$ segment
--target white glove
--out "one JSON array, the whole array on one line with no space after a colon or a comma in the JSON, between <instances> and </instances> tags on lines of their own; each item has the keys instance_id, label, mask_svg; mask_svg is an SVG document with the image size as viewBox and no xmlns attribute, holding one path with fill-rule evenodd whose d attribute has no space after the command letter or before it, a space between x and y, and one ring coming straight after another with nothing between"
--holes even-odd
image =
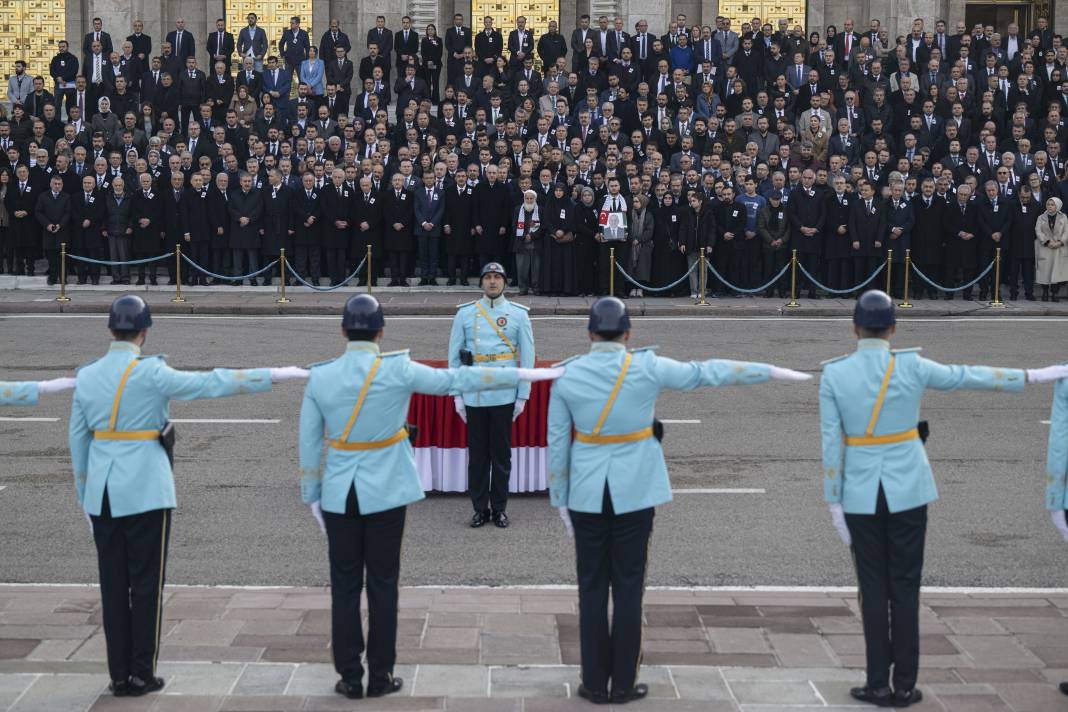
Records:
<instances>
[{"instance_id":1,"label":"white glove","mask_svg":"<svg viewBox=\"0 0 1068 712\"><path fill-rule=\"evenodd\" d=\"M532 368L534 369L520 368L517 369L519 381L532 382L550 380L554 380L565 374L565 368L561 367L553 368Z\"/></svg>"},{"instance_id":2,"label":"white glove","mask_svg":"<svg viewBox=\"0 0 1068 712\"><path fill-rule=\"evenodd\" d=\"M525 409L526 401L525 399L516 399L514 406L512 421L514 422L518 419Z\"/></svg>"},{"instance_id":3,"label":"white glove","mask_svg":"<svg viewBox=\"0 0 1068 712\"><path fill-rule=\"evenodd\" d=\"M568 537L572 539L574 538L574 531L568 507L562 506L558 508L560 518L564 524Z\"/></svg>"},{"instance_id":4,"label":"white glove","mask_svg":"<svg viewBox=\"0 0 1068 712\"><path fill-rule=\"evenodd\" d=\"M1055 527L1056 527L1064 539L1068 542L1068 523L1066 523L1066 517L1064 509L1051 511L1051 518Z\"/></svg>"},{"instance_id":5,"label":"white glove","mask_svg":"<svg viewBox=\"0 0 1068 712\"><path fill-rule=\"evenodd\" d=\"M94 533L94 529L93 524L91 517L87 511L83 510L83 514L88 524L91 537ZM1063 515L1062 518L1063 521Z\"/></svg>"},{"instance_id":6,"label":"white glove","mask_svg":"<svg viewBox=\"0 0 1068 712\"><path fill-rule=\"evenodd\" d=\"M283 367L279 368L269 368L271 383L277 383L290 380L304 380L308 378L310 372L306 369L295 367Z\"/></svg>"},{"instance_id":7,"label":"white glove","mask_svg":"<svg viewBox=\"0 0 1068 712\"><path fill-rule=\"evenodd\" d=\"M467 422L466 407L462 396L454 396L454 407L457 414L466 425Z\"/></svg>"},{"instance_id":8,"label":"white glove","mask_svg":"<svg viewBox=\"0 0 1068 712\"><path fill-rule=\"evenodd\" d=\"M843 544L847 546L851 546L851 536L845 520L843 509L841 503L833 503L828 506L832 517L832 522Z\"/></svg>"},{"instance_id":9,"label":"white glove","mask_svg":"<svg viewBox=\"0 0 1068 712\"><path fill-rule=\"evenodd\" d=\"M321 502L317 500L309 505L309 507L313 516L317 522L322 534L325 536L326 534L325 522L322 515Z\"/></svg>"},{"instance_id":10,"label":"white glove","mask_svg":"<svg viewBox=\"0 0 1068 712\"><path fill-rule=\"evenodd\" d=\"M792 381L806 381L812 379L812 375L789 369L773 366L769 366L769 378L773 380Z\"/></svg>"},{"instance_id":11,"label":"white glove","mask_svg":"<svg viewBox=\"0 0 1068 712\"><path fill-rule=\"evenodd\" d=\"M55 393L73 389L75 387L76 379L71 377L65 377L42 381L37 382L38 394L41 395Z\"/></svg>"},{"instance_id":12,"label":"white glove","mask_svg":"<svg viewBox=\"0 0 1068 712\"><path fill-rule=\"evenodd\" d=\"M1057 380L1068 377L1068 365L1054 365L1043 368L1026 370L1026 379L1027 383L1043 383Z\"/></svg>"}]
</instances>

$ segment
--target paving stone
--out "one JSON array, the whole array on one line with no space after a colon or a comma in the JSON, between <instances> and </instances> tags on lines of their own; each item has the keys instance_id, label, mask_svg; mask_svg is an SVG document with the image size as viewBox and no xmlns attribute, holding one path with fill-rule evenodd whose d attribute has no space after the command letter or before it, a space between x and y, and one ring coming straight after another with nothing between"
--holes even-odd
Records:
<instances>
[{"instance_id":1,"label":"paving stone","mask_svg":"<svg viewBox=\"0 0 1068 712\"><path fill-rule=\"evenodd\" d=\"M552 664L560 662L559 645L556 636L542 635L483 633L480 637L480 659L483 664Z\"/></svg>"},{"instance_id":2,"label":"paving stone","mask_svg":"<svg viewBox=\"0 0 1068 712\"><path fill-rule=\"evenodd\" d=\"M466 697L470 698L487 697L489 685L489 667L482 665L438 665L426 664L418 667L413 686L412 694L418 696Z\"/></svg>"},{"instance_id":3,"label":"paving stone","mask_svg":"<svg viewBox=\"0 0 1068 712\"><path fill-rule=\"evenodd\" d=\"M1009 617L1013 618L1026 617L1063 618L1063 612L1057 608L1049 607L1021 607L1009 609L994 607L951 605L931 605L930 609L941 618L984 617L996 618Z\"/></svg>"},{"instance_id":4,"label":"paving stone","mask_svg":"<svg viewBox=\"0 0 1068 712\"><path fill-rule=\"evenodd\" d=\"M758 617L761 615L756 606L721 605L717 604L699 605L696 606L698 614L703 618L715 618L724 617L735 618Z\"/></svg>"},{"instance_id":5,"label":"paving stone","mask_svg":"<svg viewBox=\"0 0 1068 712\"><path fill-rule=\"evenodd\" d=\"M1068 667L1068 647L1032 646L1028 646L1028 650L1048 667Z\"/></svg>"},{"instance_id":6,"label":"paving stone","mask_svg":"<svg viewBox=\"0 0 1068 712\"><path fill-rule=\"evenodd\" d=\"M163 614L165 620L216 620L222 618L226 611L225 600L215 599L217 600L190 600L164 603Z\"/></svg>"},{"instance_id":7,"label":"paving stone","mask_svg":"<svg viewBox=\"0 0 1068 712\"><path fill-rule=\"evenodd\" d=\"M994 685L998 694L1009 706L1015 712L1049 712L1065 709L1065 696L1060 693L1056 686L1048 684L1003 683Z\"/></svg>"},{"instance_id":8,"label":"paving stone","mask_svg":"<svg viewBox=\"0 0 1068 712\"><path fill-rule=\"evenodd\" d=\"M86 639L96 631L95 625L57 625L35 624L31 625L11 624L0 625L0 641L16 639L31 639L36 641L48 639Z\"/></svg>"},{"instance_id":9,"label":"paving stone","mask_svg":"<svg viewBox=\"0 0 1068 712\"><path fill-rule=\"evenodd\" d=\"M29 625L88 625L91 612L74 612L58 613L50 611L24 611L18 612L0 613L0 624Z\"/></svg>"},{"instance_id":10,"label":"paving stone","mask_svg":"<svg viewBox=\"0 0 1068 712\"><path fill-rule=\"evenodd\" d=\"M1002 634L1007 631L999 622L990 617L945 617L940 620L956 635L987 635ZM1041 622L1048 619L1027 619Z\"/></svg>"},{"instance_id":11,"label":"paving stone","mask_svg":"<svg viewBox=\"0 0 1068 712\"><path fill-rule=\"evenodd\" d=\"M27 638L20 638L16 639L0 639L0 660L8 660L21 659L26 657L37 648L41 641L37 639Z\"/></svg>"},{"instance_id":12,"label":"paving stone","mask_svg":"<svg viewBox=\"0 0 1068 712\"><path fill-rule=\"evenodd\" d=\"M856 616L848 607L834 600L823 602L819 605L790 606L774 605L764 605L758 606L759 611L766 617L773 618L822 617L843 617L852 618Z\"/></svg>"},{"instance_id":13,"label":"paving stone","mask_svg":"<svg viewBox=\"0 0 1068 712\"><path fill-rule=\"evenodd\" d=\"M325 635L252 635L238 634L233 641L233 646L272 648L309 649L320 649L327 648L330 643L330 637Z\"/></svg>"},{"instance_id":14,"label":"paving stone","mask_svg":"<svg viewBox=\"0 0 1068 712\"><path fill-rule=\"evenodd\" d=\"M302 620L246 620L241 629L239 635L297 635L299 629L302 624Z\"/></svg>"},{"instance_id":15,"label":"paving stone","mask_svg":"<svg viewBox=\"0 0 1068 712\"><path fill-rule=\"evenodd\" d=\"M836 655L851 655L864 654L865 650L865 644L863 635L826 635L823 640L829 645Z\"/></svg>"},{"instance_id":16,"label":"paving stone","mask_svg":"<svg viewBox=\"0 0 1068 712\"><path fill-rule=\"evenodd\" d=\"M644 606L644 613L645 623L650 626L673 627L697 627L701 625L701 620L694 606L666 606L662 607Z\"/></svg>"},{"instance_id":17,"label":"paving stone","mask_svg":"<svg viewBox=\"0 0 1068 712\"><path fill-rule=\"evenodd\" d=\"M277 696L257 695L255 696L230 696L223 699L218 712L296 712L305 708L305 698L297 696Z\"/></svg>"},{"instance_id":18,"label":"paving stone","mask_svg":"<svg viewBox=\"0 0 1068 712\"><path fill-rule=\"evenodd\" d=\"M9 674L7 675L0 675L0 708L5 710L35 681L36 676L32 674Z\"/></svg>"},{"instance_id":19,"label":"paving stone","mask_svg":"<svg viewBox=\"0 0 1068 712\"><path fill-rule=\"evenodd\" d=\"M973 661L975 667L1014 668L1023 668L1042 667L1042 662L1033 654L1016 643L1010 636L950 636L949 640Z\"/></svg>"},{"instance_id":20,"label":"paving stone","mask_svg":"<svg viewBox=\"0 0 1068 712\"><path fill-rule=\"evenodd\" d=\"M263 654L259 659L266 662L311 663L323 663L332 661L332 655L330 650L326 648L317 649L303 648L269 648L263 650Z\"/></svg>"},{"instance_id":21,"label":"paving stone","mask_svg":"<svg viewBox=\"0 0 1068 712\"><path fill-rule=\"evenodd\" d=\"M643 629L643 639L648 640L707 640L705 630L701 627L688 628L666 627L655 627L645 626Z\"/></svg>"},{"instance_id":22,"label":"paving stone","mask_svg":"<svg viewBox=\"0 0 1068 712\"><path fill-rule=\"evenodd\" d=\"M166 645L223 646L231 645L243 625L243 621L216 621L182 620L163 641Z\"/></svg>"},{"instance_id":23,"label":"paving stone","mask_svg":"<svg viewBox=\"0 0 1068 712\"><path fill-rule=\"evenodd\" d=\"M762 630L757 628L708 627L706 631L715 652L720 653L766 653L771 652L769 646Z\"/></svg>"},{"instance_id":24,"label":"paving stone","mask_svg":"<svg viewBox=\"0 0 1068 712\"><path fill-rule=\"evenodd\" d=\"M156 703L151 712L218 712L223 702L223 696L191 695L169 695L165 694L157 697Z\"/></svg>"},{"instance_id":25,"label":"paving stone","mask_svg":"<svg viewBox=\"0 0 1068 712\"><path fill-rule=\"evenodd\" d=\"M995 695L966 695L944 696L939 695L939 699L946 712L1012 712L1011 708L999 697Z\"/></svg>"},{"instance_id":26,"label":"paving stone","mask_svg":"<svg viewBox=\"0 0 1068 712\"><path fill-rule=\"evenodd\" d=\"M298 609L272 608L261 608L243 607L241 608L227 608L223 614L222 619L227 620L298 620L304 615L305 611Z\"/></svg>"},{"instance_id":27,"label":"paving stone","mask_svg":"<svg viewBox=\"0 0 1068 712\"><path fill-rule=\"evenodd\" d=\"M671 667L670 669L673 681L682 699L699 700L731 700L732 698L726 682L717 670L708 668L680 667Z\"/></svg>"},{"instance_id":28,"label":"paving stone","mask_svg":"<svg viewBox=\"0 0 1068 712\"><path fill-rule=\"evenodd\" d=\"M773 654L756 654L734 653L725 654L715 653L704 654L700 653L650 652L642 656L645 662L652 665L667 665L671 666L680 665L721 666L727 667L746 666L778 667L778 662Z\"/></svg>"},{"instance_id":29,"label":"paving stone","mask_svg":"<svg viewBox=\"0 0 1068 712\"><path fill-rule=\"evenodd\" d=\"M643 636L642 647L645 652L668 652L691 653L711 653L712 650L707 640L652 639Z\"/></svg>"},{"instance_id":30,"label":"paving stone","mask_svg":"<svg viewBox=\"0 0 1068 712\"><path fill-rule=\"evenodd\" d=\"M238 592L233 595L227 604L228 609L246 608L265 609L271 609L280 607L286 600L286 595L281 593L261 592Z\"/></svg>"},{"instance_id":31,"label":"paving stone","mask_svg":"<svg viewBox=\"0 0 1068 712\"><path fill-rule=\"evenodd\" d=\"M168 694L203 695L226 695L233 687L245 668L244 664L234 663L161 662L158 667L158 674L166 680L167 685L165 689Z\"/></svg>"},{"instance_id":32,"label":"paving stone","mask_svg":"<svg viewBox=\"0 0 1068 712\"><path fill-rule=\"evenodd\" d=\"M475 628L481 625L482 616L477 613L448 613L437 611L429 612L428 627L460 627Z\"/></svg>"},{"instance_id":33,"label":"paving stone","mask_svg":"<svg viewBox=\"0 0 1068 712\"><path fill-rule=\"evenodd\" d=\"M312 610L305 613L298 629L297 633L301 635L314 635L318 634L329 635L331 632L331 618L330 611L318 610Z\"/></svg>"},{"instance_id":34,"label":"paving stone","mask_svg":"<svg viewBox=\"0 0 1068 712\"><path fill-rule=\"evenodd\" d=\"M490 669L490 695L494 698L526 697L553 698L563 698L573 694L579 683L579 669L572 667L536 668L516 667L494 668Z\"/></svg>"},{"instance_id":35,"label":"paving stone","mask_svg":"<svg viewBox=\"0 0 1068 712\"><path fill-rule=\"evenodd\" d=\"M117 698L105 692L93 702L88 712L147 712L155 706L157 695L153 695L146 698Z\"/></svg>"},{"instance_id":36,"label":"paving stone","mask_svg":"<svg viewBox=\"0 0 1068 712\"><path fill-rule=\"evenodd\" d=\"M553 698L549 699L525 698L521 700L523 712L590 712L590 702L576 696L567 699ZM507 700L500 700L506 703ZM629 704L626 709L630 709Z\"/></svg>"},{"instance_id":37,"label":"paving stone","mask_svg":"<svg viewBox=\"0 0 1068 712\"><path fill-rule=\"evenodd\" d=\"M297 665L291 677L288 688L284 694L291 695L311 696L332 694L334 686L339 678L332 665L320 664L302 664Z\"/></svg>"},{"instance_id":38,"label":"paving stone","mask_svg":"<svg viewBox=\"0 0 1068 712\"><path fill-rule=\"evenodd\" d=\"M449 712L524 712L524 698L499 699L461 697L445 697L445 709ZM564 702L554 700L551 702Z\"/></svg>"},{"instance_id":39,"label":"paving stone","mask_svg":"<svg viewBox=\"0 0 1068 712\"><path fill-rule=\"evenodd\" d=\"M763 668L738 667L734 668L722 668L721 675L730 683L737 681L768 681L791 682L830 681L863 682L865 677L863 671L849 670L838 668Z\"/></svg>"},{"instance_id":40,"label":"paving stone","mask_svg":"<svg viewBox=\"0 0 1068 712\"><path fill-rule=\"evenodd\" d=\"M832 667L839 664L838 660L828 649L823 642L822 637L816 634L793 634L769 633L768 638L772 649L783 666L790 667L803 667L820 666Z\"/></svg>"},{"instance_id":41,"label":"paving stone","mask_svg":"<svg viewBox=\"0 0 1068 712\"><path fill-rule=\"evenodd\" d=\"M1037 618L1019 618L1003 617L996 621L1003 629L1015 634L1059 634L1064 641L1068 630L1068 618L1059 619ZM1064 645L1068 645L1067 640Z\"/></svg>"},{"instance_id":42,"label":"paving stone","mask_svg":"<svg viewBox=\"0 0 1068 712\"><path fill-rule=\"evenodd\" d=\"M398 653L400 659L407 663L430 664L477 664L481 662L478 648L455 649L445 648L434 649L430 648L419 648Z\"/></svg>"},{"instance_id":43,"label":"paving stone","mask_svg":"<svg viewBox=\"0 0 1068 712\"><path fill-rule=\"evenodd\" d=\"M811 618L767 618L758 616L756 617L726 617L704 618L705 626L712 627L757 628L762 628L766 631L784 633L812 633L817 630Z\"/></svg>"},{"instance_id":44,"label":"paving stone","mask_svg":"<svg viewBox=\"0 0 1068 712\"><path fill-rule=\"evenodd\" d=\"M960 669L954 672L965 682L1016 683L1040 682L1046 680L1039 671L1026 669L1014 669L975 668L971 669Z\"/></svg>"},{"instance_id":45,"label":"paving stone","mask_svg":"<svg viewBox=\"0 0 1068 712\"><path fill-rule=\"evenodd\" d=\"M297 666L291 664L250 664L242 671L230 693L234 695L284 695Z\"/></svg>"},{"instance_id":46,"label":"paving stone","mask_svg":"<svg viewBox=\"0 0 1068 712\"><path fill-rule=\"evenodd\" d=\"M88 709L106 688L107 678L93 675L75 675L60 674L39 676L17 701L9 708L9 712L82 712Z\"/></svg>"},{"instance_id":47,"label":"paving stone","mask_svg":"<svg viewBox=\"0 0 1068 712\"><path fill-rule=\"evenodd\" d=\"M423 648L474 649L478 647L480 634L480 628L443 628L429 627L423 639Z\"/></svg>"},{"instance_id":48,"label":"paving stone","mask_svg":"<svg viewBox=\"0 0 1068 712\"><path fill-rule=\"evenodd\" d=\"M738 702L744 705L750 703L783 704L820 704L820 700L812 686L807 682L743 681L728 681L729 686Z\"/></svg>"},{"instance_id":49,"label":"paving stone","mask_svg":"<svg viewBox=\"0 0 1068 712\"><path fill-rule=\"evenodd\" d=\"M549 635L556 633L556 623L555 616L548 614L510 614L488 613L483 618L481 625L483 632L494 633L515 633Z\"/></svg>"},{"instance_id":50,"label":"paving stone","mask_svg":"<svg viewBox=\"0 0 1068 712\"><path fill-rule=\"evenodd\" d=\"M210 661L211 662L254 662L260 660L264 653L265 649L261 648L229 646L203 646L181 645L177 646L162 644L160 648L159 659L180 662ZM102 653L100 660L106 659L106 653Z\"/></svg>"},{"instance_id":51,"label":"paving stone","mask_svg":"<svg viewBox=\"0 0 1068 712\"><path fill-rule=\"evenodd\" d=\"M856 618L834 617L813 617L811 620L817 631L825 635L862 635L863 631L863 622Z\"/></svg>"},{"instance_id":52,"label":"paving stone","mask_svg":"<svg viewBox=\"0 0 1068 712\"><path fill-rule=\"evenodd\" d=\"M66 660L82 645L84 641L76 640L42 640L25 658L29 660Z\"/></svg>"},{"instance_id":53,"label":"paving stone","mask_svg":"<svg viewBox=\"0 0 1068 712\"><path fill-rule=\"evenodd\" d=\"M428 698L400 697L393 695L373 700L366 700L359 702L349 700L336 695L332 697L306 697L304 710L311 712L353 712L357 710L366 710L370 712L440 712L445 709L445 702L443 698Z\"/></svg>"},{"instance_id":54,"label":"paving stone","mask_svg":"<svg viewBox=\"0 0 1068 712\"><path fill-rule=\"evenodd\" d=\"M923 634L921 631L920 642L921 655L954 655L960 652L945 635L941 635Z\"/></svg>"},{"instance_id":55,"label":"paving stone","mask_svg":"<svg viewBox=\"0 0 1068 712\"><path fill-rule=\"evenodd\" d=\"M565 613L571 613L577 610L577 595L567 599L560 597L541 597L532 595L530 596L521 596L520 608L523 614L531 614L544 613L548 614Z\"/></svg>"}]
</instances>

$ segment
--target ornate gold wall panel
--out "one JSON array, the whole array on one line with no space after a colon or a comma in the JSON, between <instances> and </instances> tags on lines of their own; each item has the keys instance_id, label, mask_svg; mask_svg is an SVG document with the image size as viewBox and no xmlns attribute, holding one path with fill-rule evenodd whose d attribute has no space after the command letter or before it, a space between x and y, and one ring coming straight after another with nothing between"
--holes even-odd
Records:
<instances>
[{"instance_id":1,"label":"ornate gold wall panel","mask_svg":"<svg viewBox=\"0 0 1068 712\"><path fill-rule=\"evenodd\" d=\"M46 77L46 89L52 92L53 84L48 77L48 66L57 49L59 39L70 39L65 37L65 0L0 0L0 63L5 69L5 73L13 72L14 62L20 59L27 61L29 77L40 75ZM81 40L70 40L71 50L80 59ZM5 80L0 87L0 96L6 99L7 85Z\"/></svg>"},{"instance_id":2,"label":"ornate gold wall panel","mask_svg":"<svg viewBox=\"0 0 1068 712\"><path fill-rule=\"evenodd\" d=\"M731 28L737 32L741 32L742 23L751 21L755 17L759 17L765 22L771 22L773 27L777 27L777 19L786 18L791 27L796 24L806 26L806 0L721 0L719 4L719 13L731 19Z\"/></svg>"},{"instance_id":3,"label":"ornate gold wall panel","mask_svg":"<svg viewBox=\"0 0 1068 712\"><path fill-rule=\"evenodd\" d=\"M261 0L226 0L226 22L236 41L240 30L247 26L247 16L250 12L257 14L257 25L265 31L268 42L268 56L275 55L281 60L278 44L283 32L289 29L291 16L299 16L301 20L301 28L308 32L313 46L318 47L318 40L313 33L311 25L312 17L312 0L278 0L266 3Z\"/></svg>"},{"instance_id":4,"label":"ornate gold wall panel","mask_svg":"<svg viewBox=\"0 0 1068 712\"><path fill-rule=\"evenodd\" d=\"M488 15L494 19L494 28L499 29L506 45L509 33L516 28L516 18L524 15L527 19L526 29L532 31L536 63L540 64L536 51L537 41L548 28L549 21L560 21L560 13L559 0L472 0L471 24L475 32L483 30L483 18ZM564 34L566 42L570 35L570 28ZM505 55L509 54L506 50Z\"/></svg>"}]
</instances>

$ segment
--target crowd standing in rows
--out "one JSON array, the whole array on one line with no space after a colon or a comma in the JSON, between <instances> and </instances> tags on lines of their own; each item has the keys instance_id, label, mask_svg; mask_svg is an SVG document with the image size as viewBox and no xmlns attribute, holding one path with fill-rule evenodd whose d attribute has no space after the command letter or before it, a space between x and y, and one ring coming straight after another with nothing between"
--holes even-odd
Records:
<instances>
[{"instance_id":1,"label":"crowd standing in rows","mask_svg":"<svg viewBox=\"0 0 1068 712\"><path fill-rule=\"evenodd\" d=\"M851 19L806 36L801 25L755 19L736 30L725 16L702 28L680 14L659 37L640 19L629 32L620 18L584 16L566 39L554 22L536 39L523 16L503 32L487 16L473 29L457 14L443 35L404 19L394 32L380 16L363 43L353 41L333 19L316 46L295 16L270 56L267 36L253 13L236 37L221 18L207 37L195 37L180 18L157 50L139 20L124 41L114 42L98 17L78 49L60 40L47 77L27 75L25 62L16 62L0 124L0 268L32 276L44 257L50 284L60 279L60 251L99 260L130 261L181 250L206 271L182 270L186 283L270 284L275 270L241 281L284 253L295 271L310 283L340 285L372 249L369 277L396 285L467 284L481 263L502 262L521 294L592 295L608 292L613 253L629 294L697 295L700 281L696 264L702 251L721 279L709 279L711 295L786 294L783 268L796 250L809 298L859 286L884 260L902 264L907 252L924 277L915 296L954 298L932 285L965 286L964 299L992 297L996 271L986 271L999 247L1005 296L1059 300L1058 287L1068 279L1064 114L1068 111L1068 48L1042 17L1026 36L1012 23L1003 36L989 27L914 20L910 34L892 38L876 18L860 29ZM71 271L78 282L155 283L161 266L176 280L174 259L128 267L78 261ZM892 287L899 295L905 270L895 268Z\"/></svg>"}]
</instances>

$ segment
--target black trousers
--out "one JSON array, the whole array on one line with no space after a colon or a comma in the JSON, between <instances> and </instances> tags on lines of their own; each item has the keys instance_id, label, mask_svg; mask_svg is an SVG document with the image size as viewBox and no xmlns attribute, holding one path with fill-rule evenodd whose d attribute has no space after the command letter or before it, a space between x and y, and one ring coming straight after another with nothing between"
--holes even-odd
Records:
<instances>
[{"instance_id":1,"label":"black trousers","mask_svg":"<svg viewBox=\"0 0 1068 712\"><path fill-rule=\"evenodd\" d=\"M753 244L746 243L740 248L735 247L730 252L729 259L728 278L735 286L745 289L750 289L759 286L757 282L760 269L760 258L756 243L749 241Z\"/></svg>"},{"instance_id":2,"label":"black trousers","mask_svg":"<svg viewBox=\"0 0 1068 712\"><path fill-rule=\"evenodd\" d=\"M410 251L404 250L389 250L389 261L391 282L401 282L406 284L406 280L410 275L410 264L411 256Z\"/></svg>"},{"instance_id":3,"label":"black trousers","mask_svg":"<svg viewBox=\"0 0 1068 712\"><path fill-rule=\"evenodd\" d=\"M75 269L79 280L83 281L87 279L99 279L100 273L100 265L94 263L90 263L79 261L69 261L67 278L68 282L72 276L70 266L72 262L77 265ZM103 260L107 258L102 248L84 248L79 251L83 255L92 259Z\"/></svg>"},{"instance_id":4,"label":"black trousers","mask_svg":"<svg viewBox=\"0 0 1068 712\"><path fill-rule=\"evenodd\" d=\"M850 257L835 257L831 258L826 258L826 273L827 285L836 289L845 289L851 287L856 283L853 276L853 264L854 258Z\"/></svg>"},{"instance_id":5,"label":"black trousers","mask_svg":"<svg viewBox=\"0 0 1068 712\"><path fill-rule=\"evenodd\" d=\"M346 252L344 248L328 248L323 250L326 258L328 275L331 285L335 285L344 280L347 275L346 270L347 263Z\"/></svg>"},{"instance_id":6,"label":"black trousers","mask_svg":"<svg viewBox=\"0 0 1068 712\"><path fill-rule=\"evenodd\" d=\"M655 508L648 508L624 514L615 515L606 483L601 514L570 512L575 534L576 562L579 593L579 615L582 679L583 685L592 692L609 692L609 682L614 693L627 692L634 687L641 660L642 620L642 603L645 581L648 547L652 531ZM608 618L608 599L610 587L614 614L610 625Z\"/></svg>"},{"instance_id":7,"label":"black trousers","mask_svg":"<svg viewBox=\"0 0 1068 712\"><path fill-rule=\"evenodd\" d=\"M875 515L845 514L850 533L859 588L858 598L863 619L867 664L867 684L873 688L889 687L893 665L893 688L901 690L912 690L916 684L919 660L919 606L927 516L927 505L893 514L889 512L883 491L880 486Z\"/></svg>"},{"instance_id":8,"label":"black trousers","mask_svg":"<svg viewBox=\"0 0 1068 712\"><path fill-rule=\"evenodd\" d=\"M951 286L943 275L943 266L939 263L923 263L914 260L913 262L930 280L947 286ZM914 270L910 278L910 290L918 297L925 293L929 299L934 299L942 295L939 291L918 277Z\"/></svg>"},{"instance_id":9,"label":"black trousers","mask_svg":"<svg viewBox=\"0 0 1068 712\"><path fill-rule=\"evenodd\" d=\"M48 276L52 281L59 282L61 275L61 268L60 261L61 251L58 249L45 249L44 254L47 260L48 266Z\"/></svg>"},{"instance_id":10,"label":"black trousers","mask_svg":"<svg viewBox=\"0 0 1068 712\"><path fill-rule=\"evenodd\" d=\"M367 657L370 680L384 682L391 678L396 656L398 593L401 548L407 508L403 506L371 514L361 514L356 494L353 487L349 492L344 515L323 511L328 536L332 603L332 641L335 669L344 680L357 684L362 680L364 670L360 660L365 647L361 622L360 601L365 569L369 612L368 618Z\"/></svg>"},{"instance_id":11,"label":"black trousers","mask_svg":"<svg viewBox=\"0 0 1068 712\"><path fill-rule=\"evenodd\" d=\"M129 516L115 517L111 516L108 495L105 489L101 514L92 518L94 538L98 554L99 576L109 673L113 681L123 681L132 675L147 680L154 676L157 663L162 615L162 598L172 509L153 510Z\"/></svg>"},{"instance_id":12,"label":"black trousers","mask_svg":"<svg viewBox=\"0 0 1068 712\"><path fill-rule=\"evenodd\" d=\"M979 271L976 267L964 265L959 259L955 259L951 257L946 261L945 279L944 286L949 287L958 287L974 280ZM970 299L972 295L972 287L963 291L963 298ZM950 293L951 296L957 293Z\"/></svg>"},{"instance_id":13,"label":"black trousers","mask_svg":"<svg viewBox=\"0 0 1068 712\"><path fill-rule=\"evenodd\" d=\"M210 242L206 241L192 241L187 243L183 251L188 250L190 259L206 269L211 270L211 251ZM208 276L186 263L183 266L183 278L187 284L204 284Z\"/></svg>"},{"instance_id":14,"label":"black trousers","mask_svg":"<svg viewBox=\"0 0 1068 712\"><path fill-rule=\"evenodd\" d=\"M1032 252L1026 257L1022 257L1014 255L1009 266L1008 277L1008 284L1010 288L1010 296L1015 297L1018 293L1020 280L1022 279L1025 296L1033 296L1033 292L1035 281L1035 260Z\"/></svg>"},{"instance_id":15,"label":"black trousers","mask_svg":"<svg viewBox=\"0 0 1068 712\"><path fill-rule=\"evenodd\" d=\"M241 276L245 274L251 274L259 270L259 249L255 248L232 248L232 268L233 272L232 277ZM250 281L257 279L253 278ZM234 282L238 284L241 282Z\"/></svg>"},{"instance_id":16,"label":"black trousers","mask_svg":"<svg viewBox=\"0 0 1068 712\"><path fill-rule=\"evenodd\" d=\"M475 512L491 511L506 511L511 467L511 441L513 402L506 405L466 408L467 416L469 463L468 472L470 498Z\"/></svg>"},{"instance_id":17,"label":"black trousers","mask_svg":"<svg viewBox=\"0 0 1068 712\"><path fill-rule=\"evenodd\" d=\"M820 278L820 261L818 253L802 253L798 252L797 257L798 263L806 269L813 277ZM807 282L808 286L808 292L810 297L816 294L817 289L810 279L804 276L798 269L798 292L800 295L801 289L800 285Z\"/></svg>"},{"instance_id":18,"label":"black trousers","mask_svg":"<svg viewBox=\"0 0 1068 712\"><path fill-rule=\"evenodd\" d=\"M229 248L210 247L211 258L210 267L211 271L224 276L229 268L227 257L230 253Z\"/></svg>"},{"instance_id":19,"label":"black trousers","mask_svg":"<svg viewBox=\"0 0 1068 712\"><path fill-rule=\"evenodd\" d=\"M767 282L782 270L789 260L788 250L783 249L763 249L762 253L763 271L763 282ZM782 277L765 292L766 296L770 296L777 291L780 297L785 295L789 287L789 272Z\"/></svg>"},{"instance_id":20,"label":"black trousers","mask_svg":"<svg viewBox=\"0 0 1068 712\"><path fill-rule=\"evenodd\" d=\"M300 245L295 248L294 270L304 278L318 286L320 277L320 264L321 260L320 247L317 245Z\"/></svg>"}]
</instances>

